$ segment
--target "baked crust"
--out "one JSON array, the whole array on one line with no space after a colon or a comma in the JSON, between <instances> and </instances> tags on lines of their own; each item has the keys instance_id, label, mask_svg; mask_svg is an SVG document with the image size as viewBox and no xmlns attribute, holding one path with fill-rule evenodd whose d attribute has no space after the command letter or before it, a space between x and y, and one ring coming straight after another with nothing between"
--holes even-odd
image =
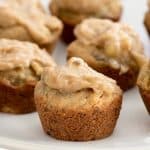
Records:
<instances>
[{"instance_id":1,"label":"baked crust","mask_svg":"<svg viewBox=\"0 0 150 150\"><path fill-rule=\"evenodd\" d=\"M150 35L150 11L148 11L145 15L144 23L147 30Z\"/></svg>"},{"instance_id":2,"label":"baked crust","mask_svg":"<svg viewBox=\"0 0 150 150\"><path fill-rule=\"evenodd\" d=\"M62 1L53 0L50 4L49 7L51 11L51 13L59 18L63 22L64 26L62 37L62 39L65 43L69 43L73 41L75 38L73 31L75 26L81 22L83 20L90 17L90 18L93 17L105 19L109 19L116 22L120 20L122 13L122 9L121 2L118 0L113 1L111 0L102 1L104 0L94 1L86 1L82 0L79 2L73 3L75 2L70 0L68 3L66 0ZM98 15L96 14L99 13L102 11L104 11L104 12ZM115 8L115 4L116 2L116 6ZM104 6L106 7L104 10ZM103 6L103 7L101 6L102 4ZM109 11L106 10L110 9L109 10ZM86 5L84 4L87 3ZM101 4L96 4L99 3ZM100 10L97 9L99 8ZM70 16L68 15L71 14ZM96 6L96 10L95 8Z\"/></svg>"},{"instance_id":3,"label":"baked crust","mask_svg":"<svg viewBox=\"0 0 150 150\"><path fill-rule=\"evenodd\" d=\"M105 18L112 20L119 20L122 12L122 5L120 0L92 0L94 1L88 0L77 0L75 3L74 0L61 0L63 1L56 0L52 0L52 1L50 4L50 9L53 15L57 16L64 22L70 25L74 26L78 24L83 20L90 17L102 18L107 19Z\"/></svg>"},{"instance_id":4,"label":"baked crust","mask_svg":"<svg viewBox=\"0 0 150 150\"><path fill-rule=\"evenodd\" d=\"M110 21L91 18L91 19L84 20L84 21L75 28L75 32L77 39L70 44L67 49L68 53L68 58L75 57L79 57L85 60L88 64L91 67L97 71L102 73L112 78L117 81L118 85L124 90L127 90L131 88L135 85L139 71L140 67L138 60L139 58L144 57L143 51L143 46L137 34L128 26L124 24L118 23L114 23ZM139 57L138 59L136 58Z\"/></svg>"},{"instance_id":5,"label":"baked crust","mask_svg":"<svg viewBox=\"0 0 150 150\"><path fill-rule=\"evenodd\" d=\"M138 77L137 83L138 89L139 87L139 91L141 95L141 96L146 107L148 112L150 113L150 62L147 58L147 61L145 58L145 62L144 62Z\"/></svg>"},{"instance_id":6,"label":"baked crust","mask_svg":"<svg viewBox=\"0 0 150 150\"><path fill-rule=\"evenodd\" d=\"M74 30L75 26L68 24L65 22L63 22L64 26L64 28L61 36L63 41L68 44L75 40L76 38L74 34ZM114 19L112 20L116 22L120 20L120 18L116 18L118 19Z\"/></svg>"},{"instance_id":7,"label":"baked crust","mask_svg":"<svg viewBox=\"0 0 150 150\"><path fill-rule=\"evenodd\" d=\"M95 57L92 57L92 59L90 59L91 57L92 56L88 54L86 55L82 54L86 52L82 51L81 50L78 54L77 51L74 49L68 48L68 54L67 59L70 59L72 57L79 57L85 60L88 64L88 65L97 71L104 74L104 75L108 76L113 79L116 80L117 84L119 85L121 89L125 91L135 86L136 80L137 82L137 77L139 73L139 69L135 69L137 68L133 66L133 67L129 69L126 73L122 74L120 74L120 69L115 69L110 66L110 65L102 63L101 65L98 60L97 61Z\"/></svg>"},{"instance_id":8,"label":"baked crust","mask_svg":"<svg viewBox=\"0 0 150 150\"><path fill-rule=\"evenodd\" d=\"M42 77L40 81L36 86L35 91L35 101L36 107L40 117L43 127L44 131L48 134L56 138L64 140L79 141L83 141L94 140L104 138L112 134L116 124L120 112L122 100L122 93L121 89L117 86L115 81L91 69L82 59L78 58L73 58L69 60L69 61L67 66L58 68L48 68L43 72Z\"/></svg>"},{"instance_id":9,"label":"baked crust","mask_svg":"<svg viewBox=\"0 0 150 150\"><path fill-rule=\"evenodd\" d=\"M123 74L120 74L120 70L114 69L109 66L105 67L107 66L103 67L100 68L100 67L94 69L97 70L97 71L102 73L107 76L108 76L117 81L117 83L120 87L121 89L125 91L135 86L135 84L137 80L137 76L139 72L139 71L134 68L132 68L127 72Z\"/></svg>"},{"instance_id":10,"label":"baked crust","mask_svg":"<svg viewBox=\"0 0 150 150\"><path fill-rule=\"evenodd\" d=\"M41 97L39 96L40 97L35 97L36 106L41 120L44 131L55 138L63 140L80 141L84 141L100 139L110 136L114 130L116 123L117 119L118 119L121 107L122 100L121 96L116 97L113 101L108 108L102 109L101 109L97 107L93 107L87 110L77 110L59 109L55 107L47 108L47 105L46 105L42 96Z\"/></svg>"},{"instance_id":11,"label":"baked crust","mask_svg":"<svg viewBox=\"0 0 150 150\"><path fill-rule=\"evenodd\" d=\"M62 31L63 26L61 21L55 17L50 15L45 11L43 6L42 5L39 0L25 0L27 1L21 0L13 0L15 1L9 0L7 0L0 3L0 38L14 39L16 40L33 42L37 44L42 48L46 49L50 52L52 52L53 48L59 37Z\"/></svg>"},{"instance_id":12,"label":"baked crust","mask_svg":"<svg viewBox=\"0 0 150 150\"><path fill-rule=\"evenodd\" d=\"M145 13L144 24L149 34L150 34L150 0L148 0L147 3L148 7L148 11Z\"/></svg>"},{"instance_id":13,"label":"baked crust","mask_svg":"<svg viewBox=\"0 0 150 150\"><path fill-rule=\"evenodd\" d=\"M1 81L0 84L0 112L8 113L21 114L33 112L36 110L35 106L33 92L34 94L34 88L36 84L35 82L31 82L27 83L22 86L18 87L12 85L7 82L9 81Z\"/></svg>"},{"instance_id":14,"label":"baked crust","mask_svg":"<svg viewBox=\"0 0 150 150\"><path fill-rule=\"evenodd\" d=\"M150 91L145 90L139 87L139 90L144 103L147 110L150 115Z\"/></svg>"},{"instance_id":15,"label":"baked crust","mask_svg":"<svg viewBox=\"0 0 150 150\"><path fill-rule=\"evenodd\" d=\"M46 51L40 49L37 45L27 42L16 41L16 40L1 39L0 42L0 112L11 113L20 114L25 113L29 113L35 111L34 94L34 89L36 84L40 78L43 68L48 66L50 67L55 66L55 63Z\"/></svg>"}]
</instances>

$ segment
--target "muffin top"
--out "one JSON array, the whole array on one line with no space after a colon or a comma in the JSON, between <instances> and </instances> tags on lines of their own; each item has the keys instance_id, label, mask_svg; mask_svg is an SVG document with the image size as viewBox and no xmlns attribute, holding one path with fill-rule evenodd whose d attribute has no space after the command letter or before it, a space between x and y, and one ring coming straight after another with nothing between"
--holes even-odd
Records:
<instances>
[{"instance_id":1,"label":"muffin top","mask_svg":"<svg viewBox=\"0 0 150 150\"><path fill-rule=\"evenodd\" d=\"M46 13L39 0L3 0L5 1L0 1L0 28L3 28L3 30L8 29L14 28L20 25L28 31L33 41L38 43L39 44L46 44L50 43L54 41L58 33L60 33L62 29L62 23L56 18L52 16L51 16L47 13Z\"/></svg>"},{"instance_id":2,"label":"muffin top","mask_svg":"<svg viewBox=\"0 0 150 150\"><path fill-rule=\"evenodd\" d=\"M46 68L43 73L41 79L38 86L36 88L36 93L37 95L42 93L42 95L47 95L48 101L48 105L51 105L59 107L68 107L75 108L81 106L88 107L97 103L110 104L110 103L116 95L120 97L121 92L120 88L117 86L115 81L95 71L88 66L83 60L79 58L74 57L69 60L67 65L53 68ZM40 85L46 85L46 88L42 86ZM46 93L48 94L43 94Z\"/></svg>"},{"instance_id":3,"label":"muffin top","mask_svg":"<svg viewBox=\"0 0 150 150\"><path fill-rule=\"evenodd\" d=\"M58 16L62 19L68 18L64 21L67 21L73 24L79 23L79 22L85 18L92 16L98 17L101 18L112 18L116 19L120 16L122 8L122 5L120 0L75 0L77 1L71 0L52 0L50 7L51 7L52 13L56 14ZM69 17L70 16L72 17ZM74 19L71 19L72 18Z\"/></svg>"},{"instance_id":4,"label":"muffin top","mask_svg":"<svg viewBox=\"0 0 150 150\"><path fill-rule=\"evenodd\" d=\"M30 68L28 67L32 66L32 68L38 75L41 74L42 70L42 66L55 66L55 63L45 50L41 50L37 45L27 42L22 42L14 40L1 39L0 42L0 71L7 71L12 70L18 68Z\"/></svg>"},{"instance_id":5,"label":"muffin top","mask_svg":"<svg viewBox=\"0 0 150 150\"><path fill-rule=\"evenodd\" d=\"M116 69L120 69L120 73L124 73L128 71L130 64L133 60L135 63L134 57L135 53L142 54L143 54L143 46L138 36L134 31L132 28L125 24L121 23L113 23L112 21L106 20L95 19L91 18L92 19L87 19L77 26L75 30L75 34L77 38L77 40L71 44L69 49L75 49L77 48L79 44L81 48L86 49L89 47L98 50L99 54L97 55L102 56L104 56L103 60L106 60L110 65Z\"/></svg>"},{"instance_id":6,"label":"muffin top","mask_svg":"<svg viewBox=\"0 0 150 150\"><path fill-rule=\"evenodd\" d=\"M148 91L150 91L150 60L147 60L147 63L146 61L142 68L139 74L138 80L137 81L137 85L142 89Z\"/></svg>"}]
</instances>

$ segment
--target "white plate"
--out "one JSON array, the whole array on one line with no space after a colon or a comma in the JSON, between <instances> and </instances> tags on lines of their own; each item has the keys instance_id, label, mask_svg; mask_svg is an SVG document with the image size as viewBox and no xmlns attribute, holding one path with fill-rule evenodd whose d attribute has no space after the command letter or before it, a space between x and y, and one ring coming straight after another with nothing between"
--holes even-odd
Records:
<instances>
[{"instance_id":1,"label":"white plate","mask_svg":"<svg viewBox=\"0 0 150 150\"><path fill-rule=\"evenodd\" d=\"M43 131L37 113L16 116L14 115L0 114L0 146L6 148L13 150L51 150L49 149L58 150L62 150L79 149L83 150L87 149L92 150L110 150L114 149L117 150L150 150L150 119L148 113L147 113L140 96L136 88L125 93L122 108L121 114L114 132L112 136L103 140L99 140L90 142L67 142L56 140L46 135ZM150 47L149 43L149 39L145 29L143 25L143 20L144 14L146 10L146 0L123 0L124 8L123 17L122 21L132 25L139 34L144 44L147 55ZM65 58L66 54L65 51L65 47L60 41L54 53L54 57L59 64L65 63ZM47 0L43 0L44 4L47 4Z\"/></svg>"}]
</instances>

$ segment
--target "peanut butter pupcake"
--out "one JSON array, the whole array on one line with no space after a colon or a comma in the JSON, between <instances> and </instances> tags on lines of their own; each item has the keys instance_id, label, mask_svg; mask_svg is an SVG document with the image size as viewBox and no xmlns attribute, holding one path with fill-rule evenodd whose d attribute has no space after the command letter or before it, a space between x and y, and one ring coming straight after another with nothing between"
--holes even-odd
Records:
<instances>
[{"instance_id":1,"label":"peanut butter pupcake","mask_svg":"<svg viewBox=\"0 0 150 150\"><path fill-rule=\"evenodd\" d=\"M137 84L139 88L140 93L143 99L145 105L149 113L150 113L150 61L147 61L143 66L140 72L138 79Z\"/></svg>"},{"instance_id":2,"label":"peanut butter pupcake","mask_svg":"<svg viewBox=\"0 0 150 150\"><path fill-rule=\"evenodd\" d=\"M40 81L37 85L35 89L35 101L38 112L45 132L50 135L56 138L64 140L79 141L83 141L99 139L106 137L112 134L117 120L118 119L122 101L122 93L121 89L117 85L115 81L95 71L88 66L82 59L78 58L71 58L66 66L50 68L46 68L43 73Z\"/></svg>"},{"instance_id":3,"label":"peanut butter pupcake","mask_svg":"<svg viewBox=\"0 0 150 150\"><path fill-rule=\"evenodd\" d=\"M35 111L34 97L33 94L34 92L34 88L36 84L39 79L44 67L49 66L55 66L55 64L50 56L43 50L42 50L37 46L28 42L21 42L14 40L9 40L1 39L0 42L0 111L3 112L20 114L21 113L27 113Z\"/></svg>"},{"instance_id":4,"label":"peanut butter pupcake","mask_svg":"<svg viewBox=\"0 0 150 150\"><path fill-rule=\"evenodd\" d=\"M33 42L39 45L40 47L45 48L49 51L52 51L53 47L55 44L62 31L63 26L61 22L56 17L52 16L49 15L44 9L39 0L2 0L4 1L0 1L0 38L17 39L15 40L28 41Z\"/></svg>"},{"instance_id":5,"label":"peanut butter pupcake","mask_svg":"<svg viewBox=\"0 0 150 150\"><path fill-rule=\"evenodd\" d=\"M73 32L73 28L83 20L90 17L101 18L110 19L114 21L118 21L120 19L122 11L122 7L121 0L52 0L52 2L50 4L50 9L53 15L55 15L63 21L64 25L63 37L64 41L68 43L72 41L74 38Z\"/></svg>"},{"instance_id":6,"label":"peanut butter pupcake","mask_svg":"<svg viewBox=\"0 0 150 150\"><path fill-rule=\"evenodd\" d=\"M116 80L119 86L124 90L126 90L134 86L136 82L138 73L140 68L135 58L135 54L143 55L144 49L143 51L143 46L138 36L131 27L122 23L115 23L111 22L113 21L90 18L90 19L85 20L80 24L76 27L75 32L77 39L70 44L67 49L68 49L68 58L73 57L80 57L85 60L88 64L90 66L99 72L100 72Z\"/></svg>"}]
</instances>

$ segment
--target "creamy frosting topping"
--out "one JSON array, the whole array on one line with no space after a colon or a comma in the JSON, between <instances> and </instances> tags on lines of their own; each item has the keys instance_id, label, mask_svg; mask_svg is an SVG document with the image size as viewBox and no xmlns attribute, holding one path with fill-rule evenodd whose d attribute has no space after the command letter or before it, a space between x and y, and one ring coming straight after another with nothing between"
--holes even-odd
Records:
<instances>
[{"instance_id":1,"label":"creamy frosting topping","mask_svg":"<svg viewBox=\"0 0 150 150\"><path fill-rule=\"evenodd\" d=\"M88 66L82 59L73 57L67 62L69 63L65 66L50 68L45 69L42 76L42 79L41 79L49 88L57 90L61 92L67 93L69 92L71 93L79 91L83 89L91 89L95 92L100 93L107 92L111 93L112 90L114 93L114 89L119 86L117 86L115 81L95 71L89 67Z\"/></svg>"},{"instance_id":2,"label":"creamy frosting topping","mask_svg":"<svg viewBox=\"0 0 150 150\"><path fill-rule=\"evenodd\" d=\"M75 30L75 34L77 38L77 40L81 42L84 45L92 45L103 51L108 57L119 59L126 59L130 56L134 55L134 53L138 53L143 54L143 46L138 36L133 30L132 28L125 24L121 23L114 23L108 20L104 20L96 19L90 18L92 19L87 19L77 26ZM126 68L122 68L123 70L122 69L123 72L129 70Z\"/></svg>"},{"instance_id":3,"label":"creamy frosting topping","mask_svg":"<svg viewBox=\"0 0 150 150\"><path fill-rule=\"evenodd\" d=\"M118 16L118 11L119 13L122 6L121 5L121 1L119 0L75 0L77 1L71 0L53 0L52 3L52 5L56 5L58 8L67 10L79 13L95 13L101 16L108 16L106 15L111 16Z\"/></svg>"},{"instance_id":4,"label":"creamy frosting topping","mask_svg":"<svg viewBox=\"0 0 150 150\"><path fill-rule=\"evenodd\" d=\"M3 28L12 27L16 25L20 25L27 29L31 36L34 41L39 43L40 44L46 44L52 42L56 38L53 33L54 31L56 32L57 31L62 32L59 30L62 30L62 23L56 18L50 15L44 11L44 9L40 3L39 0L5 0L0 3L0 26Z\"/></svg>"},{"instance_id":5,"label":"creamy frosting topping","mask_svg":"<svg viewBox=\"0 0 150 150\"><path fill-rule=\"evenodd\" d=\"M38 71L42 72L38 69L42 66L55 66L55 64L51 57L48 54L45 50L41 50L37 45L27 42L19 42L21 41L11 40L1 39L0 42L0 71L10 70L12 69L19 68L23 68L30 67L30 64L38 73ZM38 66L41 65L40 67Z\"/></svg>"},{"instance_id":6,"label":"creamy frosting topping","mask_svg":"<svg viewBox=\"0 0 150 150\"><path fill-rule=\"evenodd\" d=\"M85 44L89 45L92 44L96 46L103 47L107 50L112 50L116 52L113 54L118 54L122 53L123 49L125 51L134 50L132 49L136 48L136 50L140 52L143 51L142 45L140 40L139 39L138 35L134 32L132 28L125 24L119 23L114 23L108 20L104 20L96 19L90 18L92 19L87 19L84 21L79 25L77 27L75 30L75 35L76 35L78 40L79 40Z\"/></svg>"}]
</instances>

